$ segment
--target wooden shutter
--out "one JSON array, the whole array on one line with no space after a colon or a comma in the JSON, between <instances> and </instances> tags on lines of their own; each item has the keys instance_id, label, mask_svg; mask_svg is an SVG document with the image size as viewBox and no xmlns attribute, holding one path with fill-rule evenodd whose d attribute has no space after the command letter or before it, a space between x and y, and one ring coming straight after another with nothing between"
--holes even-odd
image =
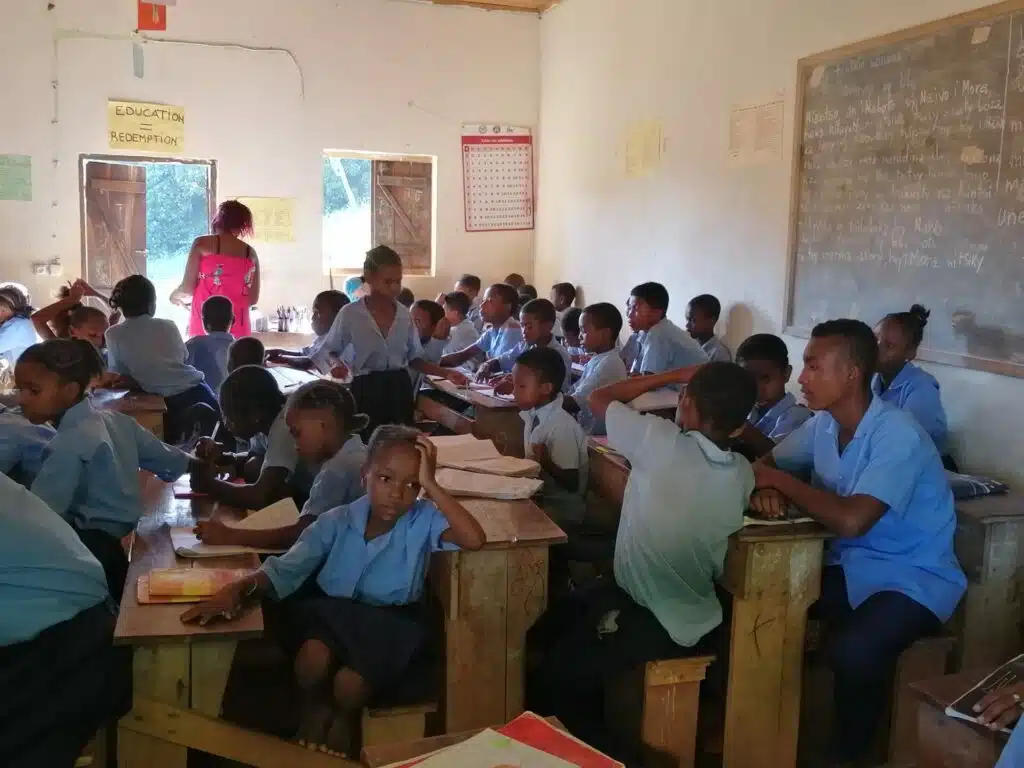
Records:
<instances>
[{"instance_id":1,"label":"wooden shutter","mask_svg":"<svg viewBox=\"0 0 1024 768\"><path fill-rule=\"evenodd\" d=\"M146 168L140 165L88 161L85 166L84 192L85 196L85 251L83 272L88 282L98 289L109 290L120 280L132 274L146 274Z\"/></svg>"},{"instance_id":2,"label":"wooden shutter","mask_svg":"<svg viewBox=\"0 0 1024 768\"><path fill-rule=\"evenodd\" d=\"M404 270L408 274L430 274L432 266L432 162L373 160L372 165L373 182L371 196L372 224L372 242L376 245L388 245L402 257Z\"/></svg>"}]
</instances>

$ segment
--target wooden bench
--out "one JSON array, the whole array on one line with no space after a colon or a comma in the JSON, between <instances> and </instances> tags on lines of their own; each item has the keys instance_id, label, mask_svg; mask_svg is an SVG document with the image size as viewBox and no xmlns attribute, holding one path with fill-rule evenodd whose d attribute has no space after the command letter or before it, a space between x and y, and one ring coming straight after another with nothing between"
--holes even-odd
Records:
<instances>
[{"instance_id":1,"label":"wooden bench","mask_svg":"<svg viewBox=\"0 0 1024 768\"><path fill-rule=\"evenodd\" d=\"M623 742L638 747L647 768L691 768L695 763L700 686L714 657L704 656L651 662L620 677L607 686L605 693L607 723Z\"/></svg>"},{"instance_id":2,"label":"wooden bench","mask_svg":"<svg viewBox=\"0 0 1024 768\"><path fill-rule=\"evenodd\" d=\"M992 768L999 759L1008 737L1001 733L993 733L980 725L949 717L945 713L946 707L986 676L991 670L955 674L915 683L911 687L912 698L917 708L917 739L915 762L917 768Z\"/></svg>"},{"instance_id":3,"label":"wooden bench","mask_svg":"<svg viewBox=\"0 0 1024 768\"><path fill-rule=\"evenodd\" d=\"M426 717L438 711L438 707L435 701L423 704L382 708L365 708L362 715L362 748L420 740L426 735Z\"/></svg>"},{"instance_id":4,"label":"wooden bench","mask_svg":"<svg viewBox=\"0 0 1024 768\"><path fill-rule=\"evenodd\" d=\"M905 768L913 765L917 741L917 699L911 689L912 684L944 675L956 641L954 637L941 636L920 639L900 655L894 679L892 701L889 716L876 735L874 752L877 759L885 760L889 768ZM814 755L823 749L825 743L817 744L818 737L827 737L832 725L832 676L826 669L818 669L808 676L808 684L812 689L805 694L807 703L800 732L816 743L807 752ZM816 622L811 622L808 633L808 650L817 650L820 635Z\"/></svg>"}]
</instances>

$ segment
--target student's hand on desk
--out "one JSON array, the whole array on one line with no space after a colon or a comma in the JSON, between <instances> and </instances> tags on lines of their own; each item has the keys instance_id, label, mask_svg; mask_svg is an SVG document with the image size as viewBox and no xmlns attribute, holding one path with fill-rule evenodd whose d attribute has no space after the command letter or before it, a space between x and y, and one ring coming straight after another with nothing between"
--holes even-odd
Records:
<instances>
[{"instance_id":1,"label":"student's hand on desk","mask_svg":"<svg viewBox=\"0 0 1024 768\"><path fill-rule=\"evenodd\" d=\"M453 369L446 373L446 379L457 387L467 387L469 384L469 379L460 371Z\"/></svg>"},{"instance_id":2,"label":"student's hand on desk","mask_svg":"<svg viewBox=\"0 0 1024 768\"><path fill-rule=\"evenodd\" d=\"M349 375L349 368L344 363L338 362L330 369L330 374L333 378L342 380L347 378Z\"/></svg>"},{"instance_id":3,"label":"student's hand on desk","mask_svg":"<svg viewBox=\"0 0 1024 768\"><path fill-rule=\"evenodd\" d=\"M755 492L752 496L750 502L750 507L757 515L769 519L781 518L785 515L788 503L785 497L777 491L772 489L763 489Z\"/></svg>"},{"instance_id":4,"label":"student's hand on desk","mask_svg":"<svg viewBox=\"0 0 1024 768\"><path fill-rule=\"evenodd\" d=\"M476 374L476 378L481 381L486 380L490 377L497 371L499 363L496 359L492 359L481 364L478 368Z\"/></svg>"},{"instance_id":5,"label":"student's hand on desk","mask_svg":"<svg viewBox=\"0 0 1024 768\"><path fill-rule=\"evenodd\" d=\"M221 445L208 437L203 437L197 442L194 453L197 458L206 463L218 463L224 453Z\"/></svg>"},{"instance_id":6,"label":"student's hand on desk","mask_svg":"<svg viewBox=\"0 0 1024 768\"><path fill-rule=\"evenodd\" d=\"M243 611L243 591L246 586L246 581L242 580L225 586L206 601L198 604L183 613L180 618L183 623L198 622L202 627L211 621L219 619L232 620L239 617Z\"/></svg>"},{"instance_id":7,"label":"student's hand on desk","mask_svg":"<svg viewBox=\"0 0 1024 768\"><path fill-rule=\"evenodd\" d=\"M530 454L530 458L539 463L542 464L547 461L548 453L545 444L532 444L529 446Z\"/></svg>"},{"instance_id":8,"label":"student's hand on desk","mask_svg":"<svg viewBox=\"0 0 1024 768\"><path fill-rule=\"evenodd\" d=\"M283 350L272 349L272 350L267 351L265 358L268 363L281 363L284 359L284 355Z\"/></svg>"},{"instance_id":9,"label":"student's hand on desk","mask_svg":"<svg viewBox=\"0 0 1024 768\"><path fill-rule=\"evenodd\" d=\"M755 487L759 489L776 489L779 477L785 475L784 472L761 461L756 461L752 466L755 478Z\"/></svg>"},{"instance_id":10,"label":"student's hand on desk","mask_svg":"<svg viewBox=\"0 0 1024 768\"><path fill-rule=\"evenodd\" d=\"M215 520L202 520L197 522L194 532L198 539L205 544L214 545L224 545L234 543L230 528L219 521Z\"/></svg>"},{"instance_id":11,"label":"student's hand on desk","mask_svg":"<svg viewBox=\"0 0 1024 768\"><path fill-rule=\"evenodd\" d=\"M493 384L494 390L496 394L505 395L510 395L513 391L513 381L511 375L506 375L496 379Z\"/></svg>"},{"instance_id":12,"label":"student's hand on desk","mask_svg":"<svg viewBox=\"0 0 1024 768\"><path fill-rule=\"evenodd\" d=\"M1016 722L1021 716L1024 705L1024 683L1019 683L988 694L974 707L974 712L978 714L979 722L991 730L997 731L1007 727Z\"/></svg>"}]
</instances>

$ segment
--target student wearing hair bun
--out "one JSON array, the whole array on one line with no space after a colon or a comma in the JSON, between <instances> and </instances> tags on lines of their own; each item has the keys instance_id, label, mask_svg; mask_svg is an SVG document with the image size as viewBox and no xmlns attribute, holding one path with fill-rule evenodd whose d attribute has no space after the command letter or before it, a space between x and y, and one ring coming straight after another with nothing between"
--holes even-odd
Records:
<instances>
[{"instance_id":1,"label":"student wearing hair bun","mask_svg":"<svg viewBox=\"0 0 1024 768\"><path fill-rule=\"evenodd\" d=\"M49 444L47 455L32 484L32 492L72 525L86 546L103 565L111 594L119 601L125 582L128 563L120 540L134 529L143 509L137 471L142 468L170 482L178 478L194 464L193 456L162 442L128 415L95 409L86 394L92 382L104 373L99 351L89 342L81 339L57 339L33 345L21 355L15 370L20 405L26 418L34 424L54 423L58 431Z\"/></svg>"},{"instance_id":2,"label":"student wearing hair bun","mask_svg":"<svg viewBox=\"0 0 1024 768\"><path fill-rule=\"evenodd\" d=\"M914 304L909 311L889 314L874 328L879 347L878 367L871 384L873 394L901 409L910 412L933 440L939 452L947 463L947 419L941 400L939 384L933 376L912 363L916 357L930 314L922 305Z\"/></svg>"},{"instance_id":3,"label":"student wearing hair bun","mask_svg":"<svg viewBox=\"0 0 1024 768\"><path fill-rule=\"evenodd\" d=\"M36 343L37 337L31 318L33 311L28 294L22 286L14 283L0 284L0 361L6 360L12 368L20 356L27 348Z\"/></svg>"},{"instance_id":4,"label":"student wearing hair bun","mask_svg":"<svg viewBox=\"0 0 1024 768\"><path fill-rule=\"evenodd\" d=\"M383 424L411 424L415 413L410 369L423 373L442 376L460 385L466 385L466 377L458 372L441 368L427 360L409 309L397 301L402 288L403 266L399 254L386 246L378 246L367 252L363 270L370 294L344 307L338 314L321 347L323 353L331 356L335 362L331 372L335 378L343 379L352 374L351 390L360 410L370 418L364 435ZM349 365L340 361L350 346L354 353Z\"/></svg>"}]
</instances>

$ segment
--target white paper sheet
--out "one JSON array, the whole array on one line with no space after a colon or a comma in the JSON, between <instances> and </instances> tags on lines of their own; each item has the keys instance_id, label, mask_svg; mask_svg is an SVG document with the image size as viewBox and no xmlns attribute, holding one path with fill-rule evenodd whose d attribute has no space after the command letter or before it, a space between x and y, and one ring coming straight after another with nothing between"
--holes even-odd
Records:
<instances>
[{"instance_id":1,"label":"white paper sheet","mask_svg":"<svg viewBox=\"0 0 1024 768\"><path fill-rule=\"evenodd\" d=\"M299 519L299 511L293 499L288 497L250 514L242 520L231 523L228 527L246 530L269 530L293 525Z\"/></svg>"},{"instance_id":2,"label":"white paper sheet","mask_svg":"<svg viewBox=\"0 0 1024 768\"><path fill-rule=\"evenodd\" d=\"M464 496L505 500L529 499L543 488L543 481L536 479L504 476L470 472L448 468L442 468L437 471L436 478L441 487L456 496Z\"/></svg>"}]
</instances>

